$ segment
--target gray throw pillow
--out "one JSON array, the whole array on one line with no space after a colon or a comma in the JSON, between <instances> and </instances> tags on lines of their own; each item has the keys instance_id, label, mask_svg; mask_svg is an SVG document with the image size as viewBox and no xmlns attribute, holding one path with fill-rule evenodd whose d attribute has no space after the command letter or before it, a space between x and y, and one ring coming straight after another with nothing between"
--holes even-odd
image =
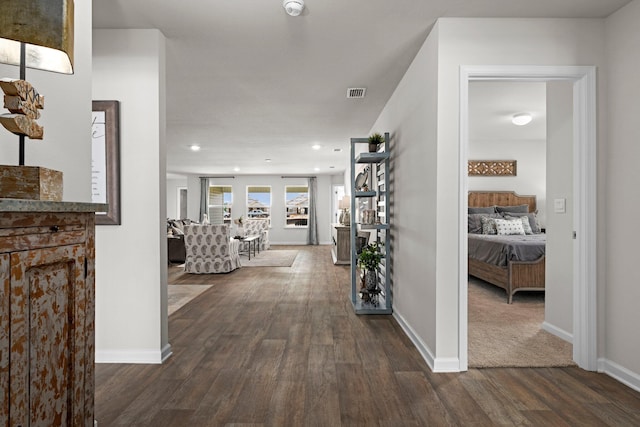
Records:
<instances>
[{"instance_id":1,"label":"gray throw pillow","mask_svg":"<svg viewBox=\"0 0 640 427\"><path fill-rule=\"evenodd\" d=\"M494 213L488 213L490 214L483 213L477 213L473 214L468 214L468 233L473 234L482 234L483 232L482 224L481 219L482 217L493 218L501 218L500 214Z\"/></svg>"},{"instance_id":2,"label":"gray throw pillow","mask_svg":"<svg viewBox=\"0 0 640 427\"><path fill-rule=\"evenodd\" d=\"M489 207L468 207L468 214L491 214L496 212L495 208L496 207L493 206Z\"/></svg>"},{"instance_id":3,"label":"gray throw pillow","mask_svg":"<svg viewBox=\"0 0 640 427\"><path fill-rule=\"evenodd\" d=\"M512 206L496 206L496 211L500 213L528 213L529 211L529 207L526 203L522 205Z\"/></svg>"}]
</instances>

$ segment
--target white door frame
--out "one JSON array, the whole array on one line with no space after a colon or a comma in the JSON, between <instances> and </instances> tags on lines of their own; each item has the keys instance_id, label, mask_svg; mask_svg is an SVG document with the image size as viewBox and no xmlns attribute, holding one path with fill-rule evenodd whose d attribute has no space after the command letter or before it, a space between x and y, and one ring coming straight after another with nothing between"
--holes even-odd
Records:
<instances>
[{"instance_id":1,"label":"white door frame","mask_svg":"<svg viewBox=\"0 0 640 427\"><path fill-rule=\"evenodd\" d=\"M595 371L597 367L597 329L596 208L596 108L596 70L594 66L462 66L460 70L460 112L459 145L460 165L459 214L459 359L461 372L468 370L468 350L467 275L468 271L467 254L468 249L467 232L468 182L467 178L469 107L469 81L549 81L560 80L573 82L573 127L574 135L573 150L574 172L574 229L577 237L574 241L573 288L573 360L583 369Z\"/></svg>"}]
</instances>

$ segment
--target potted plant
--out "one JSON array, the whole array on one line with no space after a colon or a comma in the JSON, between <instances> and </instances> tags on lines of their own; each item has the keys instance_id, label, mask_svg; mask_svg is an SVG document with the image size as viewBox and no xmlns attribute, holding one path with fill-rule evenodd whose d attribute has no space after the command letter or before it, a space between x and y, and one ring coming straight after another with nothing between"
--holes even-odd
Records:
<instances>
[{"instance_id":1,"label":"potted plant","mask_svg":"<svg viewBox=\"0 0 640 427\"><path fill-rule=\"evenodd\" d=\"M378 148L381 143L385 142L384 137L379 133L373 133L368 137L369 151L370 152L377 152Z\"/></svg>"},{"instance_id":2,"label":"potted plant","mask_svg":"<svg viewBox=\"0 0 640 427\"><path fill-rule=\"evenodd\" d=\"M364 271L364 279L365 284L364 288L371 293L377 289L377 274L376 272L379 264L383 256L381 250L382 245L378 242L373 242L363 247L362 250L358 256L358 264Z\"/></svg>"}]
</instances>

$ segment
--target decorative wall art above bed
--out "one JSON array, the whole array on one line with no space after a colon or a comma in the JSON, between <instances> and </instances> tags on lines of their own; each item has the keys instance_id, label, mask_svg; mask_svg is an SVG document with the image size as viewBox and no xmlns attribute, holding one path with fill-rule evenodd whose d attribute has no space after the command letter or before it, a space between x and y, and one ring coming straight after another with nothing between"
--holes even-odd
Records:
<instances>
[{"instance_id":1,"label":"decorative wall art above bed","mask_svg":"<svg viewBox=\"0 0 640 427\"><path fill-rule=\"evenodd\" d=\"M486 160L468 160L468 176L517 176L517 160L504 160L500 161Z\"/></svg>"}]
</instances>

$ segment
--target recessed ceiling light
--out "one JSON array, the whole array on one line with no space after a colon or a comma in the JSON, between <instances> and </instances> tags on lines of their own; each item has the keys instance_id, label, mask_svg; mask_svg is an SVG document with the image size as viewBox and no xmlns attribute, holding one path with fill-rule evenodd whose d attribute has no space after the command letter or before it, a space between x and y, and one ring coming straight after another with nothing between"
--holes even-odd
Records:
<instances>
[{"instance_id":1,"label":"recessed ceiling light","mask_svg":"<svg viewBox=\"0 0 640 427\"><path fill-rule=\"evenodd\" d=\"M320 168L318 167L314 167L314 171L320 171Z\"/></svg>"},{"instance_id":2,"label":"recessed ceiling light","mask_svg":"<svg viewBox=\"0 0 640 427\"><path fill-rule=\"evenodd\" d=\"M202 148L199 145L195 144L194 144L190 146L190 149L193 151L198 151Z\"/></svg>"},{"instance_id":3,"label":"recessed ceiling light","mask_svg":"<svg viewBox=\"0 0 640 427\"><path fill-rule=\"evenodd\" d=\"M321 145L319 144L314 144L312 147L313 150L319 150L321 149Z\"/></svg>"},{"instance_id":4,"label":"recessed ceiling light","mask_svg":"<svg viewBox=\"0 0 640 427\"><path fill-rule=\"evenodd\" d=\"M237 167L235 167L232 169L236 172L240 171L240 168L236 166Z\"/></svg>"},{"instance_id":5,"label":"recessed ceiling light","mask_svg":"<svg viewBox=\"0 0 640 427\"><path fill-rule=\"evenodd\" d=\"M270 162L273 161L269 158L266 158L265 161L266 162Z\"/></svg>"},{"instance_id":6,"label":"recessed ceiling light","mask_svg":"<svg viewBox=\"0 0 640 427\"><path fill-rule=\"evenodd\" d=\"M515 125L519 126L523 126L528 124L532 121L532 117L531 114L527 113L519 113L512 116L512 123Z\"/></svg>"},{"instance_id":7,"label":"recessed ceiling light","mask_svg":"<svg viewBox=\"0 0 640 427\"><path fill-rule=\"evenodd\" d=\"M334 148L333 151L336 152L340 152L343 150L340 148Z\"/></svg>"},{"instance_id":8,"label":"recessed ceiling light","mask_svg":"<svg viewBox=\"0 0 640 427\"><path fill-rule=\"evenodd\" d=\"M330 169L334 169L336 167L334 166L329 166Z\"/></svg>"}]
</instances>

